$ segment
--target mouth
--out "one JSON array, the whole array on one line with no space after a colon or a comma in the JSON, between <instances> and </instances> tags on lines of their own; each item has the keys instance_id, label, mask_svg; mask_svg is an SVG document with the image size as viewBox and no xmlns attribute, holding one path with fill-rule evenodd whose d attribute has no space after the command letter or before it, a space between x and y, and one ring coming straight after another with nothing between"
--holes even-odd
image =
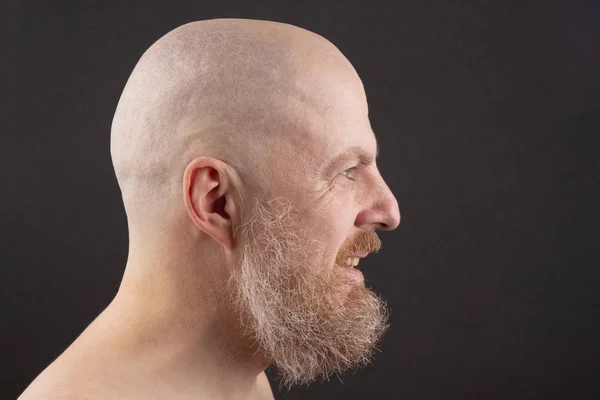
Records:
<instances>
[{"instance_id":1,"label":"mouth","mask_svg":"<svg viewBox=\"0 0 600 400\"><path fill-rule=\"evenodd\" d=\"M345 260L345 265L348 266L356 267L359 263L360 259L366 257L369 253L367 252L363 252L365 253L360 253L348 255Z\"/></svg>"},{"instance_id":2,"label":"mouth","mask_svg":"<svg viewBox=\"0 0 600 400\"><path fill-rule=\"evenodd\" d=\"M346 257L344 264L340 265L348 274L353 281L358 282L364 282L364 276L359 269L355 268L359 263L360 259L365 257L370 253L367 252L363 253L353 254Z\"/></svg>"}]
</instances>

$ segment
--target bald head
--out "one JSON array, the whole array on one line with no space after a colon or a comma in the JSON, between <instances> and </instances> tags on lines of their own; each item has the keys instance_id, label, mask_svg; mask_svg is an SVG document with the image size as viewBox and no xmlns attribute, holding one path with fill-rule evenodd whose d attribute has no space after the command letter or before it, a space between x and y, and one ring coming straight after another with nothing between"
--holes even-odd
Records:
<instances>
[{"instance_id":1,"label":"bald head","mask_svg":"<svg viewBox=\"0 0 600 400\"><path fill-rule=\"evenodd\" d=\"M338 87L347 87L364 102L364 93L360 80L351 65L332 43L316 34L291 25L267 21L232 19L216 19L189 23L173 30L154 43L142 56L129 78L116 109L111 129L111 155L130 225L167 218L182 207L181 194L183 172L190 161L199 156L209 156L223 161L233 168L249 190L259 190L273 180L273 166L277 164L273 156L304 140L305 135L324 134L330 108L344 104L347 94ZM319 157L318 148L305 152L298 152L297 157Z\"/></svg>"}]
</instances>

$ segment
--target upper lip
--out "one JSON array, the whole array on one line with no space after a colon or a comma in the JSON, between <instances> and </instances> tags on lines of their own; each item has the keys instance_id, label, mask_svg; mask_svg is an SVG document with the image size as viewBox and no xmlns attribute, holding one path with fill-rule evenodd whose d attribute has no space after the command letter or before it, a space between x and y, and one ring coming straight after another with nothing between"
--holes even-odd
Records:
<instances>
[{"instance_id":1,"label":"upper lip","mask_svg":"<svg viewBox=\"0 0 600 400\"><path fill-rule=\"evenodd\" d=\"M365 253L360 253L349 255L347 256L350 257L357 257L362 258L366 257L369 253L370 252L363 252Z\"/></svg>"}]
</instances>

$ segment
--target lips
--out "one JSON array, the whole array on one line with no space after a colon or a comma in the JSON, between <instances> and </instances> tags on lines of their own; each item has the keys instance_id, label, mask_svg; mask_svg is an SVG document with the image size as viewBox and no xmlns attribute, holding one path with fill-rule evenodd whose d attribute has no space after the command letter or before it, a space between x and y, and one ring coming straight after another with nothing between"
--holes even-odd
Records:
<instances>
[{"instance_id":1,"label":"lips","mask_svg":"<svg viewBox=\"0 0 600 400\"><path fill-rule=\"evenodd\" d=\"M339 267L344 269L349 275L353 281L358 282L364 282L364 277L361 271L356 266L350 265L344 262L344 263L340 265L336 263ZM345 260L354 258L357 260L360 258L364 258L369 253L357 253L359 254L347 256Z\"/></svg>"}]
</instances>

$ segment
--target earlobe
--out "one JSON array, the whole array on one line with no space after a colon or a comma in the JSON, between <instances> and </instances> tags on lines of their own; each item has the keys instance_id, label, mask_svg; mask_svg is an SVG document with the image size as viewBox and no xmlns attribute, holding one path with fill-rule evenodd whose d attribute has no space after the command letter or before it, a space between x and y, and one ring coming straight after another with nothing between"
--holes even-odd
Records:
<instances>
[{"instance_id":1,"label":"earlobe","mask_svg":"<svg viewBox=\"0 0 600 400\"><path fill-rule=\"evenodd\" d=\"M229 250L233 248L232 229L232 210L234 210L230 182L222 167L222 162L210 157L199 157L190 162L184 171L183 188L184 201L188 215L195 225L216 241Z\"/></svg>"}]
</instances>

